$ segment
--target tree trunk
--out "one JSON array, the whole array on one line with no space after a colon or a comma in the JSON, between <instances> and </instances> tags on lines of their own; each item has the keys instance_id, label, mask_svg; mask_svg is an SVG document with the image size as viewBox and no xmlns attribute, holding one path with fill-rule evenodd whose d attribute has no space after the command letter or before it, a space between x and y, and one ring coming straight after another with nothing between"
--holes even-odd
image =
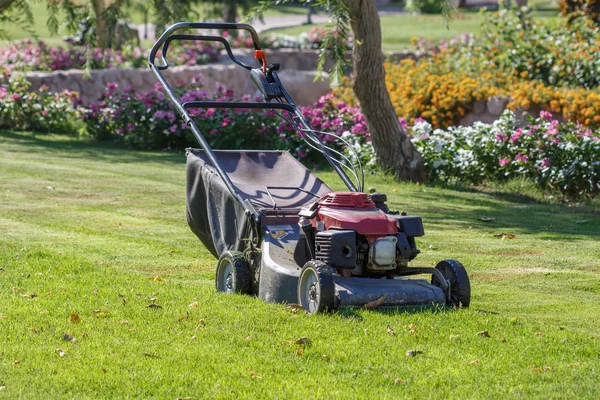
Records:
<instances>
[{"instance_id":1,"label":"tree trunk","mask_svg":"<svg viewBox=\"0 0 600 400\"><path fill-rule=\"evenodd\" d=\"M467 5L467 0L458 0L456 4L457 8L465 8Z\"/></svg>"},{"instance_id":2,"label":"tree trunk","mask_svg":"<svg viewBox=\"0 0 600 400\"><path fill-rule=\"evenodd\" d=\"M105 8L104 0L93 0L93 6L96 19L96 34L97 46L103 49L107 47L109 43L109 32L108 25L103 17L103 15Z\"/></svg>"},{"instance_id":3,"label":"tree trunk","mask_svg":"<svg viewBox=\"0 0 600 400\"><path fill-rule=\"evenodd\" d=\"M344 0L350 11L352 32L354 36L353 57L353 88L367 121L373 144L378 160L378 164L386 171L394 173L397 179L418 182L426 181L424 165L422 158L415 148L400 124L386 87L384 65L384 58L381 48L381 27L377 9L373 0Z\"/></svg>"},{"instance_id":4,"label":"tree trunk","mask_svg":"<svg viewBox=\"0 0 600 400\"><path fill-rule=\"evenodd\" d=\"M236 22L237 16L237 11L238 1L236 0L224 0L223 9L223 20L226 22Z\"/></svg>"}]
</instances>

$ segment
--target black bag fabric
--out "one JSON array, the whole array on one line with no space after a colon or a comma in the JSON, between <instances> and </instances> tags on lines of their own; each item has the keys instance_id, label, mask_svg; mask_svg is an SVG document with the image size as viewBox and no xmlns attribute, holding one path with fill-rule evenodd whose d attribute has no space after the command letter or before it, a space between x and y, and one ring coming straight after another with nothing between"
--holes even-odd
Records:
<instances>
[{"instance_id":1,"label":"black bag fabric","mask_svg":"<svg viewBox=\"0 0 600 400\"><path fill-rule=\"evenodd\" d=\"M214 151L216 158L229 177L241 197L250 201L257 211L273 208L274 200L278 209L296 210L315 201L326 193L331 192L330 188L287 152L283 151ZM190 227L210 252L216 257L228 250L240 251L244 250L244 240L249 233L248 225L249 221L244 208L232 195L202 150L188 148L187 153L186 196L187 220Z\"/></svg>"}]
</instances>

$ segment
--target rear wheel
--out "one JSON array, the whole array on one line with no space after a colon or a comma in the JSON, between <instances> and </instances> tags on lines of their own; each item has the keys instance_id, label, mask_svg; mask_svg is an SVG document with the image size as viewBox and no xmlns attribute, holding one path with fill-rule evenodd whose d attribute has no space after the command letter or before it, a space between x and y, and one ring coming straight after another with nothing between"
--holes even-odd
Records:
<instances>
[{"instance_id":1,"label":"rear wheel","mask_svg":"<svg viewBox=\"0 0 600 400\"><path fill-rule=\"evenodd\" d=\"M225 251L219 258L216 273L216 290L219 292L225 292L229 294L237 293L250 294L252 286L252 280L250 268L242 253L233 251Z\"/></svg>"},{"instance_id":2,"label":"rear wheel","mask_svg":"<svg viewBox=\"0 0 600 400\"><path fill-rule=\"evenodd\" d=\"M449 297L447 306L464 307L468 307L470 303L470 297L471 293L470 288L470 281L466 270L462 264L455 260L443 260L436 265L436 269L439 270L444 277L448 284L450 289ZM431 283L436 286L441 287L443 286L436 275L433 275Z\"/></svg>"},{"instance_id":3,"label":"rear wheel","mask_svg":"<svg viewBox=\"0 0 600 400\"><path fill-rule=\"evenodd\" d=\"M335 308L335 288L331 271L327 265L318 261L309 261L304 266L298 282L298 302L306 310L310 313L316 313L330 311Z\"/></svg>"}]
</instances>

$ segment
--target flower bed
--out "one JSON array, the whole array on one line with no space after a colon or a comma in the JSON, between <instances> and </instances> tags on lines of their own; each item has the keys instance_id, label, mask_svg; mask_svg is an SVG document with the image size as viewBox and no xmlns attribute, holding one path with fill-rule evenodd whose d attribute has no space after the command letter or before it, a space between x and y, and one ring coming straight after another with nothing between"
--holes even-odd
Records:
<instances>
[{"instance_id":1,"label":"flower bed","mask_svg":"<svg viewBox=\"0 0 600 400\"><path fill-rule=\"evenodd\" d=\"M62 93L49 93L46 87L42 87L36 92L28 91L29 83L24 78L11 76L10 71L0 68L0 75L4 84L0 84L0 128L19 130L30 130L43 132L66 133L72 133L77 131L77 121L79 113L76 108L78 97L76 92L63 91Z\"/></svg>"},{"instance_id":2,"label":"flower bed","mask_svg":"<svg viewBox=\"0 0 600 400\"><path fill-rule=\"evenodd\" d=\"M83 68L88 60L87 50L86 46L65 48L57 47L49 47L42 41L35 43L30 40L25 40L0 49L0 66L29 71L47 71L77 69ZM122 50L101 49L97 48L90 49L89 60L91 69L122 68L141 68L147 65L147 51L138 47L127 46ZM173 46L169 53L169 59L177 65L188 65L205 64L218 58L218 51L213 47L200 44L187 45L185 46Z\"/></svg>"},{"instance_id":3,"label":"flower bed","mask_svg":"<svg viewBox=\"0 0 600 400\"><path fill-rule=\"evenodd\" d=\"M464 34L451 41L436 44L417 40L413 41L420 49L428 51L431 55L417 61L405 60L398 64L387 62L385 68L387 86L398 115L407 119L410 124L417 118L424 118L437 129L457 125L460 119L475 102L498 96L512 99L506 107L513 110L544 110L561 115L566 119L592 127L600 126L600 28L587 21L578 20L569 25L563 20L554 25L536 24L527 13L505 11L492 15L486 23L483 36L476 38ZM336 96L342 101L353 104L357 103L350 85L347 80L342 88L336 90Z\"/></svg>"},{"instance_id":4,"label":"flower bed","mask_svg":"<svg viewBox=\"0 0 600 400\"><path fill-rule=\"evenodd\" d=\"M542 187L557 189L569 194L594 193L600 191L600 131L594 132L589 128L571 123L560 123L552 118L551 114L542 111L539 118L531 118L526 126L520 126L512 112L506 111L499 120L492 124L477 123L471 127L455 127L444 130L433 130L431 125L423 120L419 120L407 131L413 136L413 142L424 159L429 178L434 180L453 181L477 184L487 180L504 180L522 177L528 177Z\"/></svg>"},{"instance_id":5,"label":"flower bed","mask_svg":"<svg viewBox=\"0 0 600 400\"><path fill-rule=\"evenodd\" d=\"M557 189L569 194L596 193L600 190L600 132L574 123L558 123L547 112L521 126L512 112L507 111L492 125L477 123L472 127L455 127L445 130L435 129L421 117L409 124L404 118L400 121L424 159L429 179L477 184L491 180L504 180L526 176L541 186ZM76 121L83 118L85 131L95 139L120 143L133 148L180 150L196 144L195 139L165 96L159 84L147 92L138 93L128 90L118 93L116 84L108 84L102 101L87 108L78 105L77 93L50 94L43 90L31 93L27 92L27 82L4 71L3 78L6 83L0 86L0 128L27 129L45 132L77 132L81 125ZM302 135L271 111L258 112L245 109L198 109L191 112L211 146L226 149L286 149L308 165L325 160L302 140ZM358 107L348 105L330 94L320 99L314 106L302 107L302 112L315 130L329 132L334 135L319 134L325 143L353 158L352 148L367 168L375 166L376 158L365 119ZM214 91L206 90L199 75L190 83L177 85L175 90L186 101L213 99L217 101L235 101L232 91L220 86ZM350 146L344 147L335 137L342 136ZM244 96L240 101L250 101L249 96Z\"/></svg>"},{"instance_id":6,"label":"flower bed","mask_svg":"<svg viewBox=\"0 0 600 400\"><path fill-rule=\"evenodd\" d=\"M0 67L31 71L47 71L77 69L83 68L89 60L90 69L123 68L141 68L147 65L148 49L142 49L138 47L126 46L121 50L101 49L97 48L89 49L85 46L57 47L49 47L42 41L23 40L19 42L0 48ZM223 46L220 44L204 42L185 42L172 46L169 50L169 62L175 65L201 65L216 61ZM325 28L315 27L309 32L297 36L279 35L278 34L261 37L261 47L269 48L318 49L323 41L326 33ZM223 32L223 36L227 39L232 48L253 48L252 38L246 33L240 33L236 36L231 35L227 32Z\"/></svg>"}]
</instances>

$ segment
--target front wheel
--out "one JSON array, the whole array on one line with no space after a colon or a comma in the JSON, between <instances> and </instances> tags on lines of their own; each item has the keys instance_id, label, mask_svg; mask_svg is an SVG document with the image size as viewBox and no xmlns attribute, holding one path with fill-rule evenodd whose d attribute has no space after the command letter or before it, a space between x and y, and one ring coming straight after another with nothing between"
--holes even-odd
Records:
<instances>
[{"instance_id":1,"label":"front wheel","mask_svg":"<svg viewBox=\"0 0 600 400\"><path fill-rule=\"evenodd\" d=\"M233 251L225 251L219 258L217 266L215 283L217 292L225 292L229 294L237 293L250 294L252 287L252 277L249 265L242 253Z\"/></svg>"},{"instance_id":2,"label":"front wheel","mask_svg":"<svg viewBox=\"0 0 600 400\"><path fill-rule=\"evenodd\" d=\"M298 282L298 303L307 311L312 314L335 309L335 286L330 268L324 263L317 261L309 261L304 266Z\"/></svg>"},{"instance_id":3,"label":"front wheel","mask_svg":"<svg viewBox=\"0 0 600 400\"><path fill-rule=\"evenodd\" d=\"M462 264L455 260L443 260L436 265L436 269L440 271L449 285L450 292L448 298L447 305L455 307L468 307L470 303L471 290L470 289L470 281L466 270ZM433 275L431 282L434 286L442 287L441 283L436 275Z\"/></svg>"}]
</instances>

